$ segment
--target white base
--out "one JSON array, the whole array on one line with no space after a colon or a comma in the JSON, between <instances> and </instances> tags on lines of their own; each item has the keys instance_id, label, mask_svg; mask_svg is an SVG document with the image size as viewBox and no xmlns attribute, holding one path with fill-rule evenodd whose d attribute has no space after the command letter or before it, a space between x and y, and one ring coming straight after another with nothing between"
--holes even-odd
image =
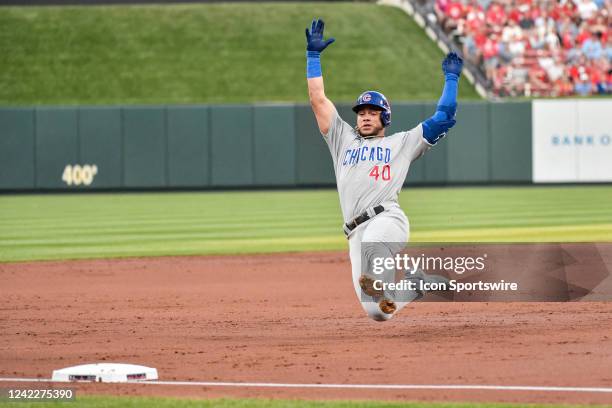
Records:
<instances>
[{"instance_id":1,"label":"white base","mask_svg":"<svg viewBox=\"0 0 612 408\"><path fill-rule=\"evenodd\" d=\"M125 382L139 380L158 380L158 374L156 368L130 364L108 363L96 363L94 364L88 364L69 367L53 371L52 378L53 381L66 381L64 382L77 381L108 382Z\"/></svg>"}]
</instances>

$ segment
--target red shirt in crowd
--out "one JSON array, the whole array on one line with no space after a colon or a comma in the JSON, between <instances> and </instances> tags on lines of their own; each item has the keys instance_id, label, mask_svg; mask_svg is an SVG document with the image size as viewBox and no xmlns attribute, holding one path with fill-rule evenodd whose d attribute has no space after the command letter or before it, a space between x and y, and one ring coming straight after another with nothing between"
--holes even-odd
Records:
<instances>
[{"instance_id":1,"label":"red shirt in crowd","mask_svg":"<svg viewBox=\"0 0 612 408\"><path fill-rule=\"evenodd\" d=\"M468 29L474 32L480 31L481 28L484 28L485 22L485 16L483 11L481 7L476 8L472 6L468 6L467 21Z\"/></svg>"},{"instance_id":2,"label":"red shirt in crowd","mask_svg":"<svg viewBox=\"0 0 612 408\"><path fill-rule=\"evenodd\" d=\"M574 42L569 30L562 33L561 37L563 48L567 50L573 48L574 46Z\"/></svg>"},{"instance_id":3,"label":"red shirt in crowd","mask_svg":"<svg viewBox=\"0 0 612 408\"><path fill-rule=\"evenodd\" d=\"M464 13L464 9L462 4L458 2L453 2L451 3L450 3L446 10L447 15L451 18L457 20L463 17Z\"/></svg>"},{"instance_id":4,"label":"red shirt in crowd","mask_svg":"<svg viewBox=\"0 0 612 408\"><path fill-rule=\"evenodd\" d=\"M574 14L574 9L572 1L567 1L562 5L558 3L556 5L553 9L550 14L553 19L557 21L561 19L566 16L571 18Z\"/></svg>"},{"instance_id":5,"label":"red shirt in crowd","mask_svg":"<svg viewBox=\"0 0 612 408\"><path fill-rule=\"evenodd\" d=\"M570 68L570 76L575 80L587 80L589 79L590 71L589 67L584 65L575 65Z\"/></svg>"},{"instance_id":6,"label":"red shirt in crowd","mask_svg":"<svg viewBox=\"0 0 612 408\"><path fill-rule=\"evenodd\" d=\"M487 59L498 55L499 51L499 45L497 41L491 38L487 38L482 47L482 53L484 58Z\"/></svg>"},{"instance_id":7,"label":"red shirt in crowd","mask_svg":"<svg viewBox=\"0 0 612 408\"><path fill-rule=\"evenodd\" d=\"M494 3L489 8L486 13L486 19L489 24L493 26L504 26L506 19L504 8L500 4Z\"/></svg>"},{"instance_id":8,"label":"red shirt in crowd","mask_svg":"<svg viewBox=\"0 0 612 408\"><path fill-rule=\"evenodd\" d=\"M589 38L591 37L591 33L587 30L586 30L579 32L578 36L577 34L576 41L577 45L581 47L584 41Z\"/></svg>"},{"instance_id":9,"label":"red shirt in crowd","mask_svg":"<svg viewBox=\"0 0 612 408\"><path fill-rule=\"evenodd\" d=\"M483 49L483 47L488 38L485 30L481 30L474 35L474 41L478 49Z\"/></svg>"},{"instance_id":10,"label":"red shirt in crowd","mask_svg":"<svg viewBox=\"0 0 612 408\"><path fill-rule=\"evenodd\" d=\"M521 14L517 8L513 8L508 14L508 18L511 20L515 21L518 24L521 19Z\"/></svg>"},{"instance_id":11,"label":"red shirt in crowd","mask_svg":"<svg viewBox=\"0 0 612 408\"><path fill-rule=\"evenodd\" d=\"M592 69L591 71L590 80L591 78L591 83L595 85L601 82L602 80L602 75L599 70L595 69Z\"/></svg>"},{"instance_id":12,"label":"red shirt in crowd","mask_svg":"<svg viewBox=\"0 0 612 408\"><path fill-rule=\"evenodd\" d=\"M577 8L573 0L555 0L549 6L542 0L514 0L506 5L505 0L493 0L486 10L472 0L465 6L461 0L435 0L438 7L451 19L462 20L465 24L465 33L472 36L475 44L485 60L498 56L501 48L499 40L495 37L511 20L520 25L526 30L523 38L515 40L524 42L526 51L531 51L532 45L528 38L531 32L526 24L534 22L545 14L557 22L562 22L579 17ZM572 82L585 82L595 84L605 83L612 84L612 71L602 67L588 64L581 58L582 63L573 66L565 65L563 76L551 84L546 71L539 66L529 64L529 80L533 85L550 87L551 92L568 96L574 92ZM568 50L576 48L580 49L585 41L592 36L590 29L583 28L574 38L572 30L564 28L562 32L557 32L563 48L561 55L565 59ZM512 83L506 90L508 66L502 65L491 72L494 89L504 92L514 92ZM606 31L606 21L602 16L589 23L594 32L601 33L601 40L604 50L609 32L609 25ZM562 27L567 25L563 22Z\"/></svg>"},{"instance_id":13,"label":"red shirt in crowd","mask_svg":"<svg viewBox=\"0 0 612 408\"><path fill-rule=\"evenodd\" d=\"M527 14L527 16L531 18L533 20L535 20L541 16L542 12L542 10L538 7L532 7Z\"/></svg>"},{"instance_id":14,"label":"red shirt in crowd","mask_svg":"<svg viewBox=\"0 0 612 408\"><path fill-rule=\"evenodd\" d=\"M532 68L531 69L533 77L537 79L542 82L548 82L548 77L546 71L538 65L536 65Z\"/></svg>"}]
</instances>

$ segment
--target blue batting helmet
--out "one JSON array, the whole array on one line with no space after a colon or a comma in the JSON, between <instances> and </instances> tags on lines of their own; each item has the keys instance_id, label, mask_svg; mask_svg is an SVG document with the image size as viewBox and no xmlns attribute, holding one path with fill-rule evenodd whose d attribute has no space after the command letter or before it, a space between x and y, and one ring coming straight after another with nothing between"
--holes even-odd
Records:
<instances>
[{"instance_id":1,"label":"blue batting helmet","mask_svg":"<svg viewBox=\"0 0 612 408\"><path fill-rule=\"evenodd\" d=\"M388 127L391 123L391 109L389 104L386 98L382 93L375 91L366 91L361 94L358 98L356 103L353 107L352 110L357 113L362 107L367 106L371 106L377 108L381 110L381 121L384 127Z\"/></svg>"}]
</instances>

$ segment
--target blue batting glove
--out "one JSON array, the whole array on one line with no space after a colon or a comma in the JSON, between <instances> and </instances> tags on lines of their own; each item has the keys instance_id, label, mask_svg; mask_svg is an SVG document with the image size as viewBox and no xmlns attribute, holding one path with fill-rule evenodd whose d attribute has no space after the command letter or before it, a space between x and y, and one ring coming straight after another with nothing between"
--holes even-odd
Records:
<instances>
[{"instance_id":1,"label":"blue batting glove","mask_svg":"<svg viewBox=\"0 0 612 408\"><path fill-rule=\"evenodd\" d=\"M327 40L323 40L324 22L322 19L313 19L310 30L306 27L307 51L321 52L329 45L335 41L334 37Z\"/></svg>"},{"instance_id":2,"label":"blue batting glove","mask_svg":"<svg viewBox=\"0 0 612 408\"><path fill-rule=\"evenodd\" d=\"M442 69L447 79L458 79L461 73L463 65L463 61L461 57L454 52L450 52L445 58L442 63Z\"/></svg>"}]
</instances>

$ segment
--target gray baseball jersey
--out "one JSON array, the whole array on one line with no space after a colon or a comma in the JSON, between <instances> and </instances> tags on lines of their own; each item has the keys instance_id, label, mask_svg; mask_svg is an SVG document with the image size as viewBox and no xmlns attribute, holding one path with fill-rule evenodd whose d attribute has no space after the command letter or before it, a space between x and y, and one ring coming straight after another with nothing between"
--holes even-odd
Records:
<instances>
[{"instance_id":1,"label":"gray baseball jersey","mask_svg":"<svg viewBox=\"0 0 612 408\"><path fill-rule=\"evenodd\" d=\"M399 206L398 197L407 174L410 164L426 152L431 146L424 140L421 124L410 130L396 133L389 136L364 139L347 123L340 118L339 114L335 111L328 133L323 136L330 150L332 156L344 221L348 222L371 207L381 204L387 206Z\"/></svg>"}]
</instances>

